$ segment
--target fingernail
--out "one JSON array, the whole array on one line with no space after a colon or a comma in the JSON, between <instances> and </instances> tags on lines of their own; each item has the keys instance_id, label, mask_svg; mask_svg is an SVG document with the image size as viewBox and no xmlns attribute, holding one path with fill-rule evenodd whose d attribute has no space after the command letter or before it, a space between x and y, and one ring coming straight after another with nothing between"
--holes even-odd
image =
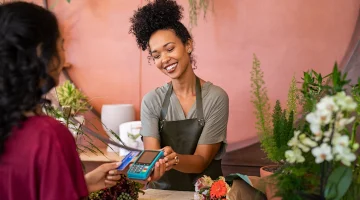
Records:
<instances>
[{"instance_id":1,"label":"fingernail","mask_svg":"<svg viewBox=\"0 0 360 200\"><path fill-rule=\"evenodd\" d=\"M156 163L156 167L159 167L159 163Z\"/></svg>"},{"instance_id":2,"label":"fingernail","mask_svg":"<svg viewBox=\"0 0 360 200\"><path fill-rule=\"evenodd\" d=\"M169 159L167 157L163 160L168 161Z\"/></svg>"},{"instance_id":3,"label":"fingernail","mask_svg":"<svg viewBox=\"0 0 360 200\"><path fill-rule=\"evenodd\" d=\"M117 162L116 165L119 166L120 166L121 162Z\"/></svg>"}]
</instances>

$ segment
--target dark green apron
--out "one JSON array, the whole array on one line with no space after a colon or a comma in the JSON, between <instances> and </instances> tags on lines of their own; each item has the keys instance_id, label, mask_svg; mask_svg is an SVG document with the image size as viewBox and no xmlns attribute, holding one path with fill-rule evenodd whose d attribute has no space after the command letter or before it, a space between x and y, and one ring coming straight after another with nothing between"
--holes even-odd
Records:
<instances>
[{"instance_id":1,"label":"dark green apron","mask_svg":"<svg viewBox=\"0 0 360 200\"><path fill-rule=\"evenodd\" d=\"M174 151L179 154L193 155L195 151L205 123L204 118L202 102L202 98L200 81L198 77L196 77L196 106L197 118L193 119L188 119L176 121L165 121L165 119L168 109L173 88L171 83L165 97L162 107L159 124L159 129L161 140L161 148L167 146L171 146ZM171 190L188 191L194 191L195 189L194 185L197 179L204 175L210 176L212 179L216 179L220 176L222 176L221 160L213 160L204 172L199 174L191 174L183 173L173 169L167 172L157 181L150 184L151 188Z\"/></svg>"}]
</instances>

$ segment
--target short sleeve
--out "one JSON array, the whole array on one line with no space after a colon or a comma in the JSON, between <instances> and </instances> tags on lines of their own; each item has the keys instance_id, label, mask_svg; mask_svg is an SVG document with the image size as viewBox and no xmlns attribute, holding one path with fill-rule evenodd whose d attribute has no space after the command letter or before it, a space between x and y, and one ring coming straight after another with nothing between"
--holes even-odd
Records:
<instances>
[{"instance_id":1,"label":"short sleeve","mask_svg":"<svg viewBox=\"0 0 360 200\"><path fill-rule=\"evenodd\" d=\"M141 108L140 119L141 117L141 125L142 127L140 133L143 137L153 137L159 140L160 142L159 128L158 130L159 117L160 109L161 109L157 102L160 101L160 102L162 101L155 99L158 98L154 90L145 95L142 101Z\"/></svg>"},{"instance_id":2,"label":"short sleeve","mask_svg":"<svg viewBox=\"0 0 360 200\"><path fill-rule=\"evenodd\" d=\"M88 192L80 159L76 150L76 146L74 138L66 127L54 120L53 122L49 122L50 126L42 132L43 138L41 143L42 147L37 159L37 170L39 185L39 195L41 200L56 199L78 200L88 196Z\"/></svg>"},{"instance_id":3,"label":"short sleeve","mask_svg":"<svg viewBox=\"0 0 360 200\"><path fill-rule=\"evenodd\" d=\"M211 103L208 103L210 107L208 113L205 117L205 124L200 138L198 144L213 144L226 141L227 127L229 112L229 100L228 96L225 91L218 87L212 93L207 95L212 95L211 99Z\"/></svg>"}]
</instances>

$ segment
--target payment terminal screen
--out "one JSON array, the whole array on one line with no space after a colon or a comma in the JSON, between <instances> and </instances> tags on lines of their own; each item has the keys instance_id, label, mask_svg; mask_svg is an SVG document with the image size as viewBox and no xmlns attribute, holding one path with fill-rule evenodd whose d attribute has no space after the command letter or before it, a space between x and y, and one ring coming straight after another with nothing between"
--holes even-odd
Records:
<instances>
[{"instance_id":1,"label":"payment terminal screen","mask_svg":"<svg viewBox=\"0 0 360 200\"><path fill-rule=\"evenodd\" d=\"M152 162L159 152L155 151L144 151L140 158L138 159L137 163L144 164L150 164Z\"/></svg>"}]
</instances>

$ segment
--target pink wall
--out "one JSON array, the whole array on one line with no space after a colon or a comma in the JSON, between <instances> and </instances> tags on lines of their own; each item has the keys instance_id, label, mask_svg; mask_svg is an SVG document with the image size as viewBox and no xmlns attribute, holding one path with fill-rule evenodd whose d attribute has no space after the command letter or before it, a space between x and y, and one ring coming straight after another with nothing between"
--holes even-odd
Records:
<instances>
[{"instance_id":1,"label":"pink wall","mask_svg":"<svg viewBox=\"0 0 360 200\"><path fill-rule=\"evenodd\" d=\"M293 74L299 79L303 71L312 68L324 73L329 73L335 61L341 61L350 41L358 14L360 4L360 0L349 0L345 1L331 0L306 1L302 0L280 0L274 1L252 0L214 0L214 13L209 12L208 17L204 21L200 16L199 25L192 30L195 41L195 51L198 68L195 72L200 77L224 88L230 97L230 116L228 130L228 141L233 144L256 136L254 125L255 118L250 100L250 72L252 65L252 56L255 52L262 63L271 103L278 99L286 102L288 87ZM148 64L147 57L147 52L139 52L134 39L128 32L130 24L129 19L136 8L141 4L142 0L111 0L101 1L97 0L77 1L67 4L65 0L59 0L60 2L54 9L60 21L65 36L67 61L73 65L69 72L75 83L91 98L101 97L93 100L94 106L99 112L102 104L117 103L130 103L135 105L138 117L141 97L150 90L165 83L168 79L153 66ZM185 18L183 22L188 26L188 0L178 0L185 8ZM49 0L50 5L56 0Z\"/></svg>"}]
</instances>

